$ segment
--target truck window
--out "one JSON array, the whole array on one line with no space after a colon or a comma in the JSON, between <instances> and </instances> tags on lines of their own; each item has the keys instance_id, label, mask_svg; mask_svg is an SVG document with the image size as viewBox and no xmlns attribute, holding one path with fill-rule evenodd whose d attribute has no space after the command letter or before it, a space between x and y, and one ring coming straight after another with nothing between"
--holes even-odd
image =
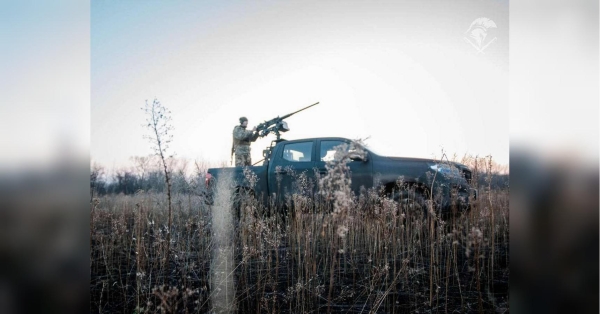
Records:
<instances>
[{"instance_id":1,"label":"truck window","mask_svg":"<svg viewBox=\"0 0 600 314\"><path fill-rule=\"evenodd\" d=\"M347 143L343 141L335 140L328 140L326 141L321 141L320 150L320 161L329 161L334 160L336 149L336 147L342 145L346 145L341 147L345 152L349 147Z\"/></svg>"},{"instance_id":2,"label":"truck window","mask_svg":"<svg viewBox=\"0 0 600 314\"><path fill-rule=\"evenodd\" d=\"M313 142L305 142L285 144L283 150L283 154L282 159L293 162L309 162L311 161Z\"/></svg>"}]
</instances>

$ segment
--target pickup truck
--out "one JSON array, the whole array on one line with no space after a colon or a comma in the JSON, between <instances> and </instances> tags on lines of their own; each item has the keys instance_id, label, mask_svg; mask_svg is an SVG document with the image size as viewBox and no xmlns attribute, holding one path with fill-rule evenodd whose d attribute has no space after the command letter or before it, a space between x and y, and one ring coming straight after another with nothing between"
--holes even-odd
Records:
<instances>
[{"instance_id":1,"label":"pickup truck","mask_svg":"<svg viewBox=\"0 0 600 314\"><path fill-rule=\"evenodd\" d=\"M361 190L374 188L383 194L396 200L403 198L398 182L414 189L421 200L435 199L436 210L445 213L453 212L453 207L460 213L470 209L470 201L477 198L477 191L470 186L471 170L463 164L430 159L384 156L364 145L362 154L349 155L351 160L347 163L351 179L351 191L357 195ZM317 176L327 175L327 162L334 154L337 147L352 147L353 140L336 137L274 141L269 149L263 151L264 161L261 166L210 168L206 176L206 183L208 194L208 203L212 204L212 191L219 179L228 175L231 180L235 191L248 191L266 205L271 196L282 200L288 195L298 192L298 184L293 184L300 173L304 173L305 179L313 183L314 187L318 186ZM254 173L254 180L247 180L248 169Z\"/></svg>"}]
</instances>

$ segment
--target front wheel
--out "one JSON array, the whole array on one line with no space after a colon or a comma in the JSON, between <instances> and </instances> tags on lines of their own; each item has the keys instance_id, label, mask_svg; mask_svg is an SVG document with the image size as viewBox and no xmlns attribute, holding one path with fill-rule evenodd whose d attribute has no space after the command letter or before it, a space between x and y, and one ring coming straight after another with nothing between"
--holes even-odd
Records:
<instances>
[{"instance_id":1,"label":"front wheel","mask_svg":"<svg viewBox=\"0 0 600 314\"><path fill-rule=\"evenodd\" d=\"M423 217L426 217L429 211L430 205L430 200L425 196L428 194L423 191L410 189L406 190L399 190L395 191L392 195L392 199L397 203L398 201L401 212L412 215L423 215Z\"/></svg>"}]
</instances>

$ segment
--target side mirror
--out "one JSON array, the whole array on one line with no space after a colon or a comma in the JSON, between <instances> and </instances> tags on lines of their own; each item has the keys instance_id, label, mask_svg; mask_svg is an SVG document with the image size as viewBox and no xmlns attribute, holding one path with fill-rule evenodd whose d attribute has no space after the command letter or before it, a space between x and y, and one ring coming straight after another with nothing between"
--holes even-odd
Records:
<instances>
[{"instance_id":1,"label":"side mirror","mask_svg":"<svg viewBox=\"0 0 600 314\"><path fill-rule=\"evenodd\" d=\"M368 160L368 154L365 150L364 154L354 151L350 151L348 157L353 161L358 161L367 162Z\"/></svg>"}]
</instances>

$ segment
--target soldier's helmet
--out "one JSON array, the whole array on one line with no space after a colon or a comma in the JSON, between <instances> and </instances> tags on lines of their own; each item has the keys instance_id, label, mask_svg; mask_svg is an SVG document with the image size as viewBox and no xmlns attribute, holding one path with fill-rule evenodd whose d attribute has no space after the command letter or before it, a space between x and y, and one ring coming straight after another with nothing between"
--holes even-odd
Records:
<instances>
[{"instance_id":1,"label":"soldier's helmet","mask_svg":"<svg viewBox=\"0 0 600 314\"><path fill-rule=\"evenodd\" d=\"M239 118L240 123L241 125L244 121L248 121L249 120L245 117L243 116Z\"/></svg>"}]
</instances>

